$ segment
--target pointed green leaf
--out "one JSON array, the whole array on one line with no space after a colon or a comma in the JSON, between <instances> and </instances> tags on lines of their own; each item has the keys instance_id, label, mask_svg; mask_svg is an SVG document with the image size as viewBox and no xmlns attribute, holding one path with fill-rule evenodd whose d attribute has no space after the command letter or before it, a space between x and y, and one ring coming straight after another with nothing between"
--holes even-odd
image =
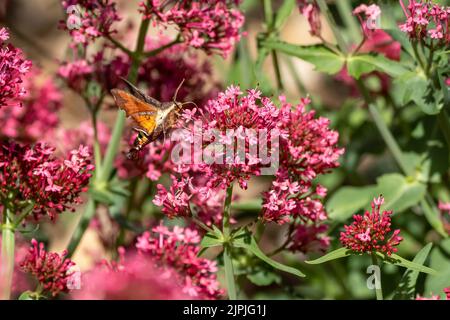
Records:
<instances>
[{"instance_id":1,"label":"pointed green leaf","mask_svg":"<svg viewBox=\"0 0 450 320\"><path fill-rule=\"evenodd\" d=\"M314 65L318 71L325 72L329 74L337 74L343 67L345 62L345 58L322 45L303 46L290 44L282 41L274 40L264 40L260 43L266 48L276 50L285 54L297 57Z\"/></svg>"},{"instance_id":2,"label":"pointed green leaf","mask_svg":"<svg viewBox=\"0 0 450 320\"><path fill-rule=\"evenodd\" d=\"M305 277L305 275L299 270L282 264L270 258L263 253L258 246L255 240L252 236L248 234L248 237L243 237L235 238L233 242L233 246L243 248L248 250L254 254L257 257L268 264L275 268L285 272L293 274L299 277Z\"/></svg>"},{"instance_id":3,"label":"pointed green leaf","mask_svg":"<svg viewBox=\"0 0 450 320\"><path fill-rule=\"evenodd\" d=\"M376 196L376 186L365 186L363 187L342 187L332 195L326 204L326 208L330 219L338 221L344 221L351 217L352 215L357 214L360 209L363 209L369 205L374 196Z\"/></svg>"},{"instance_id":4,"label":"pointed green leaf","mask_svg":"<svg viewBox=\"0 0 450 320\"><path fill-rule=\"evenodd\" d=\"M309 264L319 264L333 260L339 259L353 254L354 253L350 250L346 248L339 248L319 258L314 260L306 261L305 262Z\"/></svg>"},{"instance_id":5,"label":"pointed green leaf","mask_svg":"<svg viewBox=\"0 0 450 320\"><path fill-rule=\"evenodd\" d=\"M377 194L382 194L385 198L385 202L383 206L386 210L393 210L396 214L418 203L424 198L426 191L426 186L419 182L406 177L400 174L394 173L392 174L386 174L377 179Z\"/></svg>"},{"instance_id":6,"label":"pointed green leaf","mask_svg":"<svg viewBox=\"0 0 450 320\"><path fill-rule=\"evenodd\" d=\"M408 260L394 253L389 256L379 253L377 253L378 256L383 259L383 262L390 264L407 268L411 270L426 273L432 275L436 275L437 273L435 270L417 263Z\"/></svg>"},{"instance_id":7,"label":"pointed green leaf","mask_svg":"<svg viewBox=\"0 0 450 320\"><path fill-rule=\"evenodd\" d=\"M18 300L35 300L32 297L32 292L28 291L26 291L22 293L18 298Z\"/></svg>"},{"instance_id":8,"label":"pointed green leaf","mask_svg":"<svg viewBox=\"0 0 450 320\"><path fill-rule=\"evenodd\" d=\"M222 246L223 242L223 239L217 237L217 235L209 232L205 234L200 243L200 245L202 248L206 248L218 246Z\"/></svg>"},{"instance_id":9,"label":"pointed green leaf","mask_svg":"<svg viewBox=\"0 0 450 320\"><path fill-rule=\"evenodd\" d=\"M409 300L414 299L416 292L416 285L419 274L419 271L415 270L407 269L401 279L397 288L394 293L393 300ZM420 265L424 264L430 252L432 247L432 243L429 243L419 251L415 257L412 262Z\"/></svg>"},{"instance_id":10,"label":"pointed green leaf","mask_svg":"<svg viewBox=\"0 0 450 320\"><path fill-rule=\"evenodd\" d=\"M282 5L281 6L277 11L277 12L274 23L274 30L280 30L280 29L286 21L290 15L296 5L296 0L284 0Z\"/></svg>"},{"instance_id":11,"label":"pointed green leaf","mask_svg":"<svg viewBox=\"0 0 450 320\"><path fill-rule=\"evenodd\" d=\"M381 55L360 54L360 55L351 56L347 58L347 69L349 74L356 79L360 78L362 74L369 73L373 71L380 71L388 74L393 77L398 77L408 71L401 65L400 65L398 61L391 60Z\"/></svg>"}]
</instances>

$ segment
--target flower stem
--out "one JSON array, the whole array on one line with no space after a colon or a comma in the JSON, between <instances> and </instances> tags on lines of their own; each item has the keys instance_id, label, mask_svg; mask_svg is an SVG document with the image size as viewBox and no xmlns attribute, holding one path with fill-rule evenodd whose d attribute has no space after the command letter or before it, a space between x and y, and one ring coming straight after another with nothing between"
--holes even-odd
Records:
<instances>
[{"instance_id":1,"label":"flower stem","mask_svg":"<svg viewBox=\"0 0 450 320\"><path fill-rule=\"evenodd\" d=\"M375 288L376 294L376 299L379 300L383 300L383 294L381 282L381 272L380 273L380 277L378 278L376 278ZM376 253L372 253L371 255L372 259L372 263L378 267L381 271L381 266L379 264L378 260L376 256ZM379 287L378 285L379 283Z\"/></svg>"},{"instance_id":2,"label":"flower stem","mask_svg":"<svg viewBox=\"0 0 450 320\"><path fill-rule=\"evenodd\" d=\"M113 167L114 160L116 156L118 150L124 127L125 123L125 111L119 111L112 134L112 136L107 149L102 167L102 171L100 177L100 181L106 182L109 180ZM141 25L139 31L137 43L135 53L131 56L132 62L128 76L128 80L133 83L136 82L138 74L138 69L141 61L141 57L144 47L145 43L145 39L147 32L149 26L150 20L146 19L141 22Z\"/></svg>"},{"instance_id":3,"label":"flower stem","mask_svg":"<svg viewBox=\"0 0 450 320\"><path fill-rule=\"evenodd\" d=\"M331 14L327 4L325 0L316 0L319 7L322 13L326 18L328 22L336 40L338 46L341 51L345 53L347 52L347 45L343 38L341 33L337 26L335 21Z\"/></svg>"},{"instance_id":4,"label":"flower stem","mask_svg":"<svg viewBox=\"0 0 450 320\"><path fill-rule=\"evenodd\" d=\"M339 14L343 21L346 27L349 29L351 36L352 39L355 43L360 40L361 36L361 30L357 22L357 21L352 14L352 8L350 3L349 0L338 0L340 1L335 1Z\"/></svg>"},{"instance_id":5,"label":"flower stem","mask_svg":"<svg viewBox=\"0 0 450 320\"><path fill-rule=\"evenodd\" d=\"M449 116L446 110L444 109L442 109L440 113L437 116L439 125L449 148L450 150L450 129Z\"/></svg>"},{"instance_id":6,"label":"flower stem","mask_svg":"<svg viewBox=\"0 0 450 320\"><path fill-rule=\"evenodd\" d=\"M231 203L233 191L233 185L230 185L227 189L226 193L226 197L224 205L223 218L223 234L225 239L224 248L224 254L223 252L225 272L227 287L228 295L230 300L235 300L237 299L235 282L233 266L231 256L231 251L232 247L229 241L230 231L230 215Z\"/></svg>"},{"instance_id":7,"label":"flower stem","mask_svg":"<svg viewBox=\"0 0 450 320\"><path fill-rule=\"evenodd\" d=\"M72 236L71 240L67 248L68 252L67 258L71 258L78 246L91 220L95 214L97 205L97 202L91 197L88 201L85 211L75 231Z\"/></svg>"},{"instance_id":8,"label":"flower stem","mask_svg":"<svg viewBox=\"0 0 450 320\"><path fill-rule=\"evenodd\" d=\"M1 288L0 299L3 300L10 300L12 280L14 268L14 261L15 241L14 228L12 220L12 213L5 203L3 215L2 234L1 259L0 282L0 290Z\"/></svg>"}]
</instances>

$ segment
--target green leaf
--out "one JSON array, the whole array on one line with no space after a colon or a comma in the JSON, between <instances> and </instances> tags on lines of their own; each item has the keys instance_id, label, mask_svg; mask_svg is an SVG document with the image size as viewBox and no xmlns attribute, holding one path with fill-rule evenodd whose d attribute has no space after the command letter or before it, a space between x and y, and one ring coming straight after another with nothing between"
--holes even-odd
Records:
<instances>
[{"instance_id":1,"label":"green leaf","mask_svg":"<svg viewBox=\"0 0 450 320\"><path fill-rule=\"evenodd\" d=\"M389 210L393 210L396 214L418 203L424 198L426 191L426 186L416 180L409 178L397 173L390 174L386 174L377 179L377 194L381 194L386 198L383 207Z\"/></svg>"},{"instance_id":2,"label":"green leaf","mask_svg":"<svg viewBox=\"0 0 450 320\"><path fill-rule=\"evenodd\" d=\"M435 205L430 205L432 202L427 199L423 199L420 204L423 211L424 215L428 222L439 234L445 238L449 237L448 236L447 232L445 230L438 210Z\"/></svg>"},{"instance_id":3,"label":"green leaf","mask_svg":"<svg viewBox=\"0 0 450 320\"><path fill-rule=\"evenodd\" d=\"M266 286L270 285L274 283L279 284L281 283L281 277L277 274L276 273L269 270L258 270L257 272L250 274L247 275L247 278L254 284L258 286Z\"/></svg>"},{"instance_id":4,"label":"green leaf","mask_svg":"<svg viewBox=\"0 0 450 320\"><path fill-rule=\"evenodd\" d=\"M277 11L277 13L275 17L274 26L274 30L280 30L283 25L290 15L296 5L296 0L284 0L282 5L281 6Z\"/></svg>"},{"instance_id":5,"label":"green leaf","mask_svg":"<svg viewBox=\"0 0 450 320\"><path fill-rule=\"evenodd\" d=\"M244 211L255 211L259 212L262 208L262 203L261 199L255 199L257 200L253 200L242 202L233 202L231 206L233 210Z\"/></svg>"},{"instance_id":6,"label":"green leaf","mask_svg":"<svg viewBox=\"0 0 450 320\"><path fill-rule=\"evenodd\" d=\"M333 260L339 259L345 257L352 255L353 253L352 251L346 248L339 248L319 258L314 260L306 261L305 262L309 264L319 264Z\"/></svg>"},{"instance_id":7,"label":"green leaf","mask_svg":"<svg viewBox=\"0 0 450 320\"><path fill-rule=\"evenodd\" d=\"M444 297L443 293L443 289L450 286L450 239L446 239L441 241L439 245L434 247L430 255L430 267L431 267L438 271L438 275L431 277L427 277L425 281L425 289L424 296L429 296L432 294L439 294Z\"/></svg>"},{"instance_id":8,"label":"green leaf","mask_svg":"<svg viewBox=\"0 0 450 320\"><path fill-rule=\"evenodd\" d=\"M345 58L322 45L303 46L290 44L282 41L274 40L264 40L260 43L266 48L276 50L285 54L297 57L314 65L318 71L325 72L329 74L337 74L343 67L345 62Z\"/></svg>"},{"instance_id":9,"label":"green leaf","mask_svg":"<svg viewBox=\"0 0 450 320\"><path fill-rule=\"evenodd\" d=\"M223 244L223 238L220 238L214 233L209 232L205 234L200 243L200 246L203 248L208 248L218 246L222 246Z\"/></svg>"},{"instance_id":10,"label":"green leaf","mask_svg":"<svg viewBox=\"0 0 450 320\"><path fill-rule=\"evenodd\" d=\"M385 255L386 254L377 253L377 257L378 255L385 263L403 267L414 271L426 273L431 275L435 275L437 274L436 270L430 268L422 265L421 264L410 261L398 255L393 253L389 256Z\"/></svg>"},{"instance_id":11,"label":"green leaf","mask_svg":"<svg viewBox=\"0 0 450 320\"><path fill-rule=\"evenodd\" d=\"M347 58L347 69L349 74L356 79L359 79L362 74L369 73L373 71L380 71L388 74L393 77L397 77L407 72L407 69L405 68L396 61L391 60L381 55L360 54L360 55L351 56Z\"/></svg>"},{"instance_id":12,"label":"green leaf","mask_svg":"<svg viewBox=\"0 0 450 320\"><path fill-rule=\"evenodd\" d=\"M22 293L18 298L18 300L34 300L32 296L33 292L29 291L26 291Z\"/></svg>"},{"instance_id":13,"label":"green leaf","mask_svg":"<svg viewBox=\"0 0 450 320\"><path fill-rule=\"evenodd\" d=\"M419 274L419 271L415 270L407 269L401 279L397 288L394 293L393 300L410 300L414 298L416 293L416 285ZM420 265L424 264L430 252L432 247L432 243L429 243L419 251L415 257L412 262Z\"/></svg>"},{"instance_id":14,"label":"green leaf","mask_svg":"<svg viewBox=\"0 0 450 320\"><path fill-rule=\"evenodd\" d=\"M343 187L336 191L329 199L326 204L326 208L330 219L338 221L345 221L354 214L357 214L359 210L364 208L369 204L373 197L377 195L376 190L376 186L366 186L362 187Z\"/></svg>"},{"instance_id":15,"label":"green leaf","mask_svg":"<svg viewBox=\"0 0 450 320\"><path fill-rule=\"evenodd\" d=\"M299 277L305 277L305 275L299 270L282 264L266 256L261 250L258 246L254 237L247 233L247 237L238 237L233 240L233 246L243 248L248 250L254 254L257 257L268 264L277 269L285 272L290 273Z\"/></svg>"}]
</instances>

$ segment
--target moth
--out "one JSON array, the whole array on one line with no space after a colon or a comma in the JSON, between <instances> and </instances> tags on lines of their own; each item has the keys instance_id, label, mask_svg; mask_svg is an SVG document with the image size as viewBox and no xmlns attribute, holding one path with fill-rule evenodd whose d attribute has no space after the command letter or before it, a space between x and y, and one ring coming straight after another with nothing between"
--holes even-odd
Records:
<instances>
[{"instance_id":1,"label":"moth","mask_svg":"<svg viewBox=\"0 0 450 320\"><path fill-rule=\"evenodd\" d=\"M176 90L171 102L161 102L147 95L128 81L122 78L129 90L129 92L119 89L112 89L111 92L118 107L126 112L126 117L132 117L137 126L133 128L138 134L134 142L132 147L127 154L127 158L134 160L137 159L139 151L143 149L146 145L154 141L164 134L177 123L183 105L191 102L180 103L176 101L178 92L184 82L184 78Z\"/></svg>"}]
</instances>

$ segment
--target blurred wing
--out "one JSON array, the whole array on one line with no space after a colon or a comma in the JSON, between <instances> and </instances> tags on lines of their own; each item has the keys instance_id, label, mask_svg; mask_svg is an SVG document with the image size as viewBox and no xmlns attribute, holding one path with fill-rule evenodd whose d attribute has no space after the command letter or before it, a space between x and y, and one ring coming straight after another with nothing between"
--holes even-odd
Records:
<instances>
[{"instance_id":1,"label":"blurred wing","mask_svg":"<svg viewBox=\"0 0 450 320\"><path fill-rule=\"evenodd\" d=\"M150 135L156 127L156 117L158 109L154 106L143 101L139 99L127 92L122 90L117 89L113 89L111 92L115 100L118 107L126 112L126 117L132 117L139 127L146 131Z\"/></svg>"}]
</instances>

